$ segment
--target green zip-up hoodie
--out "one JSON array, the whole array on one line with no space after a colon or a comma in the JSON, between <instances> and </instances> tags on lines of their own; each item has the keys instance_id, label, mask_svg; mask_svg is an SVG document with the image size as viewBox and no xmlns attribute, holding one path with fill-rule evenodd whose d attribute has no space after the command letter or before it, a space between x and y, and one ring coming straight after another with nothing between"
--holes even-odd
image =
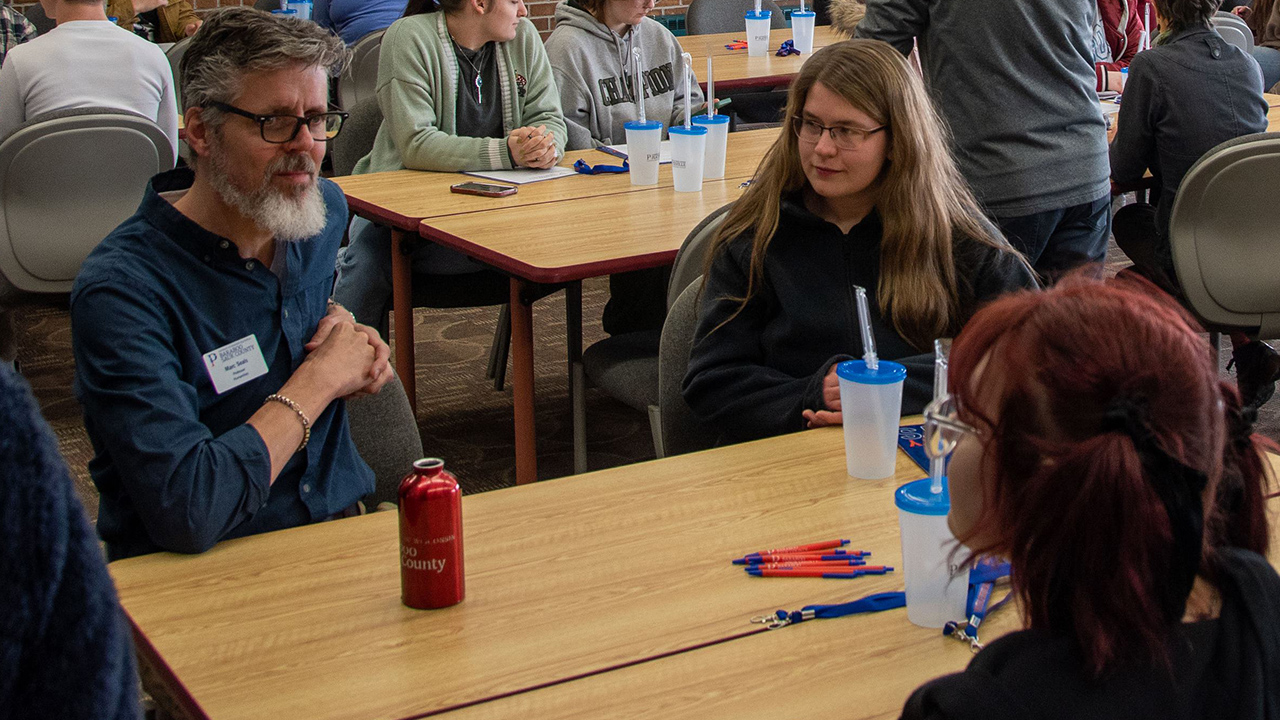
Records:
<instances>
[{"instance_id":1,"label":"green zip-up hoodie","mask_svg":"<svg viewBox=\"0 0 1280 720\"><path fill-rule=\"evenodd\" d=\"M518 127L544 125L555 136L557 151L563 155L566 138L566 129L551 68L536 27L527 19L521 20L514 40L497 44L497 58L503 111L504 138L473 138L458 135L455 114L459 71L443 12L421 14L399 19L386 32L381 45L376 96L384 117L371 152L356 164L353 174L409 169L436 171L464 171L512 169L505 136Z\"/></svg>"}]
</instances>

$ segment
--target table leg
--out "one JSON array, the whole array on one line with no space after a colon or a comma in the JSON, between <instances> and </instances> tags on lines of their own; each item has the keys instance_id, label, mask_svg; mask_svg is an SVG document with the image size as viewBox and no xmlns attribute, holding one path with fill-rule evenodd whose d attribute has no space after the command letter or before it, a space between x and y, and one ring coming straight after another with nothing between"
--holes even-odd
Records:
<instances>
[{"instance_id":1,"label":"table leg","mask_svg":"<svg viewBox=\"0 0 1280 720\"><path fill-rule=\"evenodd\" d=\"M574 473L579 474L587 471L587 455L585 421L585 375L582 363L582 290L580 282L571 282L565 287L566 309L566 323L569 381L569 386L573 431Z\"/></svg>"},{"instance_id":2,"label":"table leg","mask_svg":"<svg viewBox=\"0 0 1280 720\"><path fill-rule=\"evenodd\" d=\"M510 310L512 339L514 420L515 426L516 484L527 484L537 480L536 435L535 431L532 302L528 297L525 281L513 276L510 281Z\"/></svg>"},{"instance_id":3,"label":"table leg","mask_svg":"<svg viewBox=\"0 0 1280 720\"><path fill-rule=\"evenodd\" d=\"M411 241L411 235L403 230L392 229L393 326L395 333L395 367L408 398L412 411L417 414L416 375L412 297L412 258L405 252L410 248L401 246Z\"/></svg>"}]
</instances>

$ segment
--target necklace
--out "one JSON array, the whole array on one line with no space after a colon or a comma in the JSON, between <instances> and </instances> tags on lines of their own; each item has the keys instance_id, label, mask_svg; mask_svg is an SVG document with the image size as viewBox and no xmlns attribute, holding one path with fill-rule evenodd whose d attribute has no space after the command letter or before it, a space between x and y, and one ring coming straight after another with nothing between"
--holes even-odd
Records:
<instances>
[{"instance_id":1,"label":"necklace","mask_svg":"<svg viewBox=\"0 0 1280 720\"><path fill-rule=\"evenodd\" d=\"M462 51L457 44L451 37L451 42L455 48L455 55L462 58L473 70L475 74L474 86L476 93L476 99L477 105L482 105L482 89L483 83L480 70ZM484 51L483 47L478 55Z\"/></svg>"}]
</instances>

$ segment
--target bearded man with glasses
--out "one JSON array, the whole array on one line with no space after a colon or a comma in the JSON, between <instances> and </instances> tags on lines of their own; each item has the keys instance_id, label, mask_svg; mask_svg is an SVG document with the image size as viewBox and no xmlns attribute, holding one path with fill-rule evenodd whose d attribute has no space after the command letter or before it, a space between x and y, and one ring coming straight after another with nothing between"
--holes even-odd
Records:
<instances>
[{"instance_id":1,"label":"bearded man with glasses","mask_svg":"<svg viewBox=\"0 0 1280 720\"><path fill-rule=\"evenodd\" d=\"M309 22L235 7L211 15L193 38L179 70L194 184L182 194L158 193L166 178L154 178L136 214L109 235L85 262L71 294L77 393L96 455L89 468L101 494L98 529L112 559L159 550L200 553L220 540L345 516L373 489L373 473L358 454L350 436L344 399L378 391L391 377L388 347L373 329L358 324L344 308L329 302L335 257L348 216L343 192L317 175L327 141L340 132L346 114L328 112L328 78L340 71L349 54L340 40Z\"/></svg>"}]
</instances>

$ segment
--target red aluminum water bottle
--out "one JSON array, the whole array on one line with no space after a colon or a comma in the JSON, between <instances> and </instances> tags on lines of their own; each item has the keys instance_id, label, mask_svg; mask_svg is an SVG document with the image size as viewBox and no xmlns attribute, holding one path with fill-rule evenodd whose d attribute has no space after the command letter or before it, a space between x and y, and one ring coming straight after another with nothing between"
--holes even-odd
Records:
<instances>
[{"instance_id":1,"label":"red aluminum water bottle","mask_svg":"<svg viewBox=\"0 0 1280 720\"><path fill-rule=\"evenodd\" d=\"M456 478L444 470L444 461L436 458L427 458L415 462L412 471L402 479L399 489L399 524L402 588L402 602L408 607L420 609L444 608L461 602L465 595L460 497L461 493Z\"/></svg>"}]
</instances>

